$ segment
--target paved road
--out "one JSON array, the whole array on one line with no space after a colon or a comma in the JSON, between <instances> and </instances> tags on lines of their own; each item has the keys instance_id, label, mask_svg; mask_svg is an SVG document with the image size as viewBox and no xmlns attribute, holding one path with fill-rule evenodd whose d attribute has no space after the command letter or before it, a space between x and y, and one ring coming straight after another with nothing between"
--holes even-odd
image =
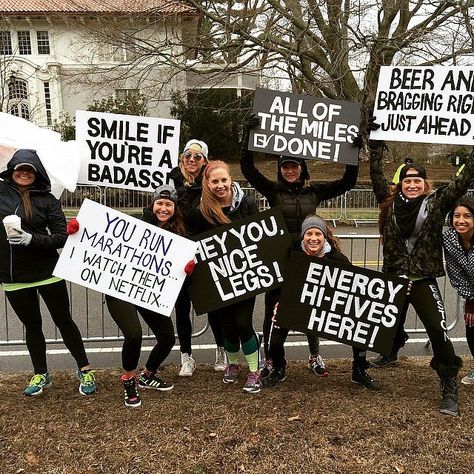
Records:
<instances>
[{"instance_id":1,"label":"paved road","mask_svg":"<svg viewBox=\"0 0 474 474\"><path fill-rule=\"evenodd\" d=\"M120 367L120 357L121 343L116 341L98 341L93 338L102 339L102 333L111 339L119 334L116 326L108 314L100 294L72 284L71 289L71 300L74 317L80 328L83 337L92 341L85 344L94 366L101 367ZM355 264L372 269L380 269L380 253L378 241L374 236L379 234L375 227L363 226L358 228L352 227L337 227L336 234L348 237L342 239L343 250ZM0 345L0 372L32 369L25 345L20 345ZM1 294L0 305L0 339L5 341L7 333L10 341L23 340L23 330L16 317L4 302L5 298ZM430 348L425 348L426 336L416 319L411 311L407 324L408 328L416 328L423 332L412 334L410 341L402 351L407 355L430 355ZM198 363L211 363L214 359L213 339L209 330L193 340L194 355ZM57 369L73 368L75 363L61 344L48 344L50 367ZM287 351L289 359L305 359L307 355L305 336L290 336ZM445 301L450 325L455 319L457 298L454 291L445 279L440 279L440 285L445 294ZM322 354L327 358L351 357L351 348L329 341L322 341ZM465 336L463 324L457 324L450 333L458 352L462 354L470 354L467 345L463 340ZM254 316L254 326L257 331L261 330L263 318L263 296L258 296ZM53 339L58 337L49 317L44 317L44 330L47 338ZM195 332L200 332L206 324L207 316L197 316L195 320ZM175 347L168 361L175 363L179 362L179 349ZM144 358L150 349L152 341L144 341Z\"/></svg>"}]
</instances>

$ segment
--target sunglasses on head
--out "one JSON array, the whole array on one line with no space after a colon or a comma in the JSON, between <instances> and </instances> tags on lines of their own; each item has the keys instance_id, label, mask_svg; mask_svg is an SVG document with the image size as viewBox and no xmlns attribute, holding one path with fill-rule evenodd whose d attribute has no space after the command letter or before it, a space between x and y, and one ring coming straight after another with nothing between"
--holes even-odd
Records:
<instances>
[{"instance_id":1,"label":"sunglasses on head","mask_svg":"<svg viewBox=\"0 0 474 474\"><path fill-rule=\"evenodd\" d=\"M189 152L184 153L184 159L189 160L192 158L193 158L197 161L202 161L200 160L204 159L204 155L200 153L194 153L187 151Z\"/></svg>"}]
</instances>

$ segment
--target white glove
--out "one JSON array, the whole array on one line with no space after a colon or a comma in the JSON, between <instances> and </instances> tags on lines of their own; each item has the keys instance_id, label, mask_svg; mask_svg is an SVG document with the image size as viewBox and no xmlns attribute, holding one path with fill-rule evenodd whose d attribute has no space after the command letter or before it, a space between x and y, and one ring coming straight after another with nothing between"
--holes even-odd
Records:
<instances>
[{"instance_id":1,"label":"white glove","mask_svg":"<svg viewBox=\"0 0 474 474\"><path fill-rule=\"evenodd\" d=\"M13 235L8 236L8 240L11 245L22 245L26 246L29 245L32 239L32 234L31 234L20 229L14 229L17 233Z\"/></svg>"}]
</instances>

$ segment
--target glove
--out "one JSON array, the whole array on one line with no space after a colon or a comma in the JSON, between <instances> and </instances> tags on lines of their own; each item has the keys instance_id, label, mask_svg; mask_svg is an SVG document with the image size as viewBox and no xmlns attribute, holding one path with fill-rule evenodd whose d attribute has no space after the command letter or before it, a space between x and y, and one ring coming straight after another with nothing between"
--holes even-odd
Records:
<instances>
[{"instance_id":1,"label":"glove","mask_svg":"<svg viewBox=\"0 0 474 474\"><path fill-rule=\"evenodd\" d=\"M371 113L370 112L368 119L367 127L367 131L374 131L379 129L381 125L376 122L376 117Z\"/></svg>"},{"instance_id":2,"label":"glove","mask_svg":"<svg viewBox=\"0 0 474 474\"><path fill-rule=\"evenodd\" d=\"M71 235L77 233L79 230L80 226L78 220L75 218L73 218L68 222L66 232L67 235Z\"/></svg>"},{"instance_id":3,"label":"glove","mask_svg":"<svg viewBox=\"0 0 474 474\"><path fill-rule=\"evenodd\" d=\"M32 234L28 233L21 229L14 229L17 233L17 234L9 236L8 235L8 240L11 245L21 245L25 246L29 245L32 239Z\"/></svg>"},{"instance_id":4,"label":"glove","mask_svg":"<svg viewBox=\"0 0 474 474\"><path fill-rule=\"evenodd\" d=\"M359 149L363 147L363 143L362 134L360 133L358 133L356 137L355 137L353 141L352 146L355 147L359 148Z\"/></svg>"},{"instance_id":5,"label":"glove","mask_svg":"<svg viewBox=\"0 0 474 474\"><path fill-rule=\"evenodd\" d=\"M194 260L190 260L186 265L184 269L185 272L188 276L192 274L195 267L195 263Z\"/></svg>"},{"instance_id":6,"label":"glove","mask_svg":"<svg viewBox=\"0 0 474 474\"><path fill-rule=\"evenodd\" d=\"M257 114L253 113L251 113L245 123L244 127L247 132L254 128L255 128L261 124L261 119Z\"/></svg>"}]
</instances>

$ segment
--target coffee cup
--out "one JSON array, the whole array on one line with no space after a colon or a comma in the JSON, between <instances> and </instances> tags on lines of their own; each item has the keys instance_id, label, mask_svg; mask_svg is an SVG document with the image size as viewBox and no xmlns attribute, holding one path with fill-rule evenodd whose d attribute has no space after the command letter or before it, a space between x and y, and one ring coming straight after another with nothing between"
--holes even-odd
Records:
<instances>
[{"instance_id":1,"label":"coffee cup","mask_svg":"<svg viewBox=\"0 0 474 474\"><path fill-rule=\"evenodd\" d=\"M21 230L21 220L20 216L16 215L7 215L3 220L3 222L7 236L17 235L19 233L18 230Z\"/></svg>"}]
</instances>

